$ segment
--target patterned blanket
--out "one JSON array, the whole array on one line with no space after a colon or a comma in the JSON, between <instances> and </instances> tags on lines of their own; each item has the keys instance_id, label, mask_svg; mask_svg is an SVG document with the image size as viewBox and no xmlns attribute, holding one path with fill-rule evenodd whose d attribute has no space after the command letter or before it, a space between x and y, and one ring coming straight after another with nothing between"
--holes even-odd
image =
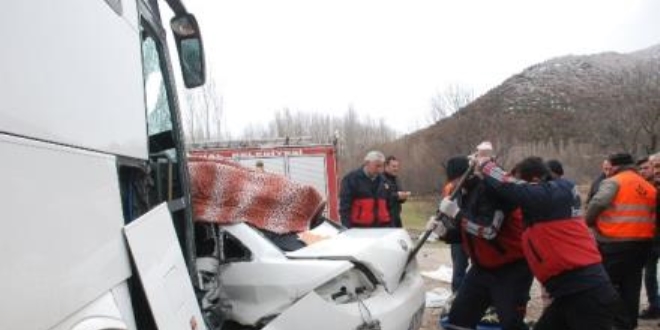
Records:
<instances>
[{"instance_id":1,"label":"patterned blanket","mask_svg":"<svg viewBox=\"0 0 660 330\"><path fill-rule=\"evenodd\" d=\"M196 153L188 161L191 183L193 210L195 221L229 224L245 221L259 228L278 233L302 232L309 229L309 223L321 214L325 206L325 202L322 197L313 187L296 183L283 176L272 173L261 173L244 167L230 160L210 154Z\"/></svg>"}]
</instances>

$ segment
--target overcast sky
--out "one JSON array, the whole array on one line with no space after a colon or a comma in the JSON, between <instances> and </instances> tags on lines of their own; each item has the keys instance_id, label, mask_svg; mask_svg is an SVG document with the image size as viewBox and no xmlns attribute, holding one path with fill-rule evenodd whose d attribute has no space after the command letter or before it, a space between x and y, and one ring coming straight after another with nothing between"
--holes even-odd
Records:
<instances>
[{"instance_id":1,"label":"overcast sky","mask_svg":"<svg viewBox=\"0 0 660 330\"><path fill-rule=\"evenodd\" d=\"M660 1L654 0L445 0L340 0L326 1L304 0L188 0L188 9L196 15L201 25L208 61L223 103L226 125L234 136L240 135L243 128L250 123L264 124L270 120L273 112L285 108L297 111L343 114L350 105L361 114L383 119L402 134L426 125L431 106L431 98L450 84L458 84L473 89L478 96L529 66L554 57L571 54L588 54L606 51L628 52L660 43Z\"/></svg>"}]
</instances>

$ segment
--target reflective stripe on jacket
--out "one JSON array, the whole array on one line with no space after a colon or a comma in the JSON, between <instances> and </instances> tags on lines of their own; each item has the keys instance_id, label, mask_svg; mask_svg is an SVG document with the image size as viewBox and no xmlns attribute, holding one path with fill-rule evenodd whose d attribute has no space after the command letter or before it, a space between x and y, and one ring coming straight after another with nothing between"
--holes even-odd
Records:
<instances>
[{"instance_id":1,"label":"reflective stripe on jacket","mask_svg":"<svg viewBox=\"0 0 660 330\"><path fill-rule=\"evenodd\" d=\"M656 226L656 189L639 175L633 171L623 171L609 179L613 181L618 185L618 190L611 203L608 208L599 214L596 221L598 240L603 242L614 241L645 240L654 238Z\"/></svg>"},{"instance_id":2,"label":"reflective stripe on jacket","mask_svg":"<svg viewBox=\"0 0 660 330\"><path fill-rule=\"evenodd\" d=\"M462 239L463 247L467 252L474 263L486 269L492 269L525 259L523 252L521 237L524 229L521 210L517 209L508 214L496 234L492 239L487 239L482 236L476 235L469 233L466 227L470 225L470 220L465 218L462 220Z\"/></svg>"}]
</instances>

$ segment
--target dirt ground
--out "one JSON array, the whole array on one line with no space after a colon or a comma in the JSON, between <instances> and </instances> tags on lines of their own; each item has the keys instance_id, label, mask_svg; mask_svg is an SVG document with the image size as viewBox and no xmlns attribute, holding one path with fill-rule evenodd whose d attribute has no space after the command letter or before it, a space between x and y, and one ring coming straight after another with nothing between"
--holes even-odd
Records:
<instances>
[{"instance_id":1,"label":"dirt ground","mask_svg":"<svg viewBox=\"0 0 660 330\"><path fill-rule=\"evenodd\" d=\"M421 271L431 271L435 270L442 264L451 266L451 259L449 249L447 245L440 243L427 243L420 252L417 258ZM535 281L530 294L531 300L528 306L528 319L533 320L538 319L542 312L541 293L538 283ZM440 308L426 308L421 329L422 330L434 330L438 329L437 322L440 312ZM427 291L439 287L450 289L450 284L428 278L423 276ZM637 330L647 330L660 329L658 325L660 320L646 321L640 320Z\"/></svg>"}]
</instances>

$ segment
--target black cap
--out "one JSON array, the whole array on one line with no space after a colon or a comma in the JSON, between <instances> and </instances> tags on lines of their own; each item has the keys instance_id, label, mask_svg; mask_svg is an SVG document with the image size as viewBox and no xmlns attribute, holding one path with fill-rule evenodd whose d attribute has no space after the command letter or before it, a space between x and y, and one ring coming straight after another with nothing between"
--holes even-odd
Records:
<instances>
[{"instance_id":1,"label":"black cap","mask_svg":"<svg viewBox=\"0 0 660 330\"><path fill-rule=\"evenodd\" d=\"M553 159L546 162L546 165L550 171L556 175L561 176L563 176L564 172L562 164L557 160Z\"/></svg>"},{"instance_id":2,"label":"black cap","mask_svg":"<svg viewBox=\"0 0 660 330\"><path fill-rule=\"evenodd\" d=\"M612 166L634 165L634 163L635 163L633 158L630 154L626 153L616 153L609 156L608 159Z\"/></svg>"},{"instance_id":3,"label":"black cap","mask_svg":"<svg viewBox=\"0 0 660 330\"><path fill-rule=\"evenodd\" d=\"M469 159L465 156L457 156L450 158L447 162L445 167L446 171L447 179L449 180L453 180L461 176L465 172L466 172L469 166Z\"/></svg>"},{"instance_id":4,"label":"black cap","mask_svg":"<svg viewBox=\"0 0 660 330\"><path fill-rule=\"evenodd\" d=\"M544 181L548 180L550 172L547 166L542 158L533 156L524 159L516 165L520 178L525 181L531 182L537 179Z\"/></svg>"}]
</instances>

